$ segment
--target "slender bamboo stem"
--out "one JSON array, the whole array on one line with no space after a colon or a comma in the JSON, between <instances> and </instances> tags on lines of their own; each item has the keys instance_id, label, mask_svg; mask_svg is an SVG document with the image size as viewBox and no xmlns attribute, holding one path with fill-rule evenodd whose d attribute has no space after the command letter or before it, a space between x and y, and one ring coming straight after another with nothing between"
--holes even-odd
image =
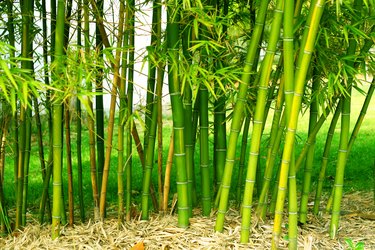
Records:
<instances>
[{"instance_id":1,"label":"slender bamboo stem","mask_svg":"<svg viewBox=\"0 0 375 250\"><path fill-rule=\"evenodd\" d=\"M320 21L324 8L325 1L317 0L311 5L309 14L311 22L307 24L306 29L309 29L305 33L306 35L305 42L300 51L300 60L298 65L299 69L295 74L295 85L294 94L290 117L289 121L287 122L288 126L280 171L280 176L276 206L272 243L272 248L274 249L278 248L281 229L282 217L289 173L289 167L290 163L293 159L292 155L294 144L299 112L301 107L303 90L305 86L305 81L311 58L311 54L314 49L316 37Z\"/></svg>"},{"instance_id":2,"label":"slender bamboo stem","mask_svg":"<svg viewBox=\"0 0 375 250\"><path fill-rule=\"evenodd\" d=\"M70 114L68 100L65 100L64 114L65 132L66 154L67 171L68 177L68 195L69 217L69 225L73 227L74 221L74 207L73 186L73 181L72 160L71 146L70 129Z\"/></svg>"},{"instance_id":3,"label":"slender bamboo stem","mask_svg":"<svg viewBox=\"0 0 375 250\"><path fill-rule=\"evenodd\" d=\"M250 146L249 158L246 177L244 195L242 206L241 242L246 243L249 241L253 195L256 176L256 169L257 169L261 140L264 124L265 109L267 104L268 86L274 57L280 34L280 30L283 14L283 0L278 0L276 4L271 30L271 34L266 53L261 66L262 69L259 82L254 118L253 123L252 138Z\"/></svg>"},{"instance_id":4,"label":"slender bamboo stem","mask_svg":"<svg viewBox=\"0 0 375 250\"><path fill-rule=\"evenodd\" d=\"M238 137L243 120L243 112L246 102L246 98L252 70L253 70L254 60L256 56L257 48L261 39L268 3L270 1L261 1L258 12L257 18L250 43L248 49L244 68L239 88L238 98L237 98L233 113L233 118L230 131L226 160L221 187L221 192L216 222L215 227L215 231L223 232L225 215L227 211L232 172L235 160L236 145Z\"/></svg>"}]
</instances>

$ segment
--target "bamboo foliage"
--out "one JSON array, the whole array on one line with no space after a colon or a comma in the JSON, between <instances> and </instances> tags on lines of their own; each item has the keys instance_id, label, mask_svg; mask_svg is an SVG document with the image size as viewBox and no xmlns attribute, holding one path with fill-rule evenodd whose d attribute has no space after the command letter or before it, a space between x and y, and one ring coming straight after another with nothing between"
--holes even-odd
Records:
<instances>
[{"instance_id":1,"label":"bamboo foliage","mask_svg":"<svg viewBox=\"0 0 375 250\"><path fill-rule=\"evenodd\" d=\"M119 227L128 227L124 222L137 218L148 220L156 214L178 213L177 225L187 229L191 217L200 212L205 216L215 215L215 231L224 232L226 214L234 198L241 217L240 241L245 244L251 240L253 213L260 219L257 223L269 223L267 215L273 217L272 249L278 249L285 213L288 218L287 236L290 249L298 249L298 223L308 223L310 193L316 192L313 213L319 216L325 178L330 162L331 147L336 148L333 136L340 117L340 138L334 185L327 206L332 212L330 235L335 238L338 233L345 168L367 110L371 107L374 83L370 84L360 114L350 135L351 104L358 91L362 93L374 67L373 53L374 27L371 17L372 1L314 1L309 2L288 0L243 2L171 0L165 3L157 0L145 4L135 1L55 0L38 2L24 1L5 1L0 7L0 23L6 23L0 44L0 231L9 233L26 225L27 210L33 210L34 200L38 200L40 224L52 222L52 238L58 238L62 226L68 222L72 227L79 216L82 222L92 216L95 221L114 216L106 210L115 207ZM327 132L323 154L318 156L315 142ZM149 25L142 20L148 11L153 13ZM309 123L308 130L299 126L301 116ZM147 46L140 49L139 38L148 37ZM40 186L40 196L28 189ZM317 162L321 165L319 176L316 169ZM96 21L95 29L91 29L91 21ZM65 213L65 208L69 208L69 221ZM110 96L108 110L104 105ZM148 80L140 80L144 73Z\"/></svg>"}]
</instances>

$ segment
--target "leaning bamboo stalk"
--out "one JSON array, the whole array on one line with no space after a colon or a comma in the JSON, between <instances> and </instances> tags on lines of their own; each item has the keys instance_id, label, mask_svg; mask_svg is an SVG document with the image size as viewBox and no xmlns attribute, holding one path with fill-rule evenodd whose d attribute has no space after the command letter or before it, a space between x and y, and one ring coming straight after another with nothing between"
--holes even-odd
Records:
<instances>
[{"instance_id":1,"label":"leaning bamboo stalk","mask_svg":"<svg viewBox=\"0 0 375 250\"><path fill-rule=\"evenodd\" d=\"M269 41L265 56L262 63L256 103L253 125L249 156L243 201L242 206L241 241L242 243L246 243L249 241L251 218L253 193L256 176L256 169L257 169L261 140L264 124L265 108L267 103L268 87L273 61L277 46L280 34L280 30L283 14L283 0L278 0L275 8Z\"/></svg>"},{"instance_id":2,"label":"leaning bamboo stalk","mask_svg":"<svg viewBox=\"0 0 375 250\"><path fill-rule=\"evenodd\" d=\"M299 70L296 71L295 80L295 88L290 117L286 134L285 143L280 172L280 178L278 187L278 191L275 214L272 242L272 248L274 249L278 248L281 229L282 217L289 173L289 166L292 159L293 161L292 155L294 144L299 112L301 107L303 91L304 91L306 75L308 70L311 58L311 55L314 49L316 37L321 17L324 9L325 1L317 0L311 5L309 14L311 22L307 24L306 29L309 30L305 33L307 37L302 39L306 41L300 51L300 63L298 64Z\"/></svg>"},{"instance_id":3,"label":"leaning bamboo stalk","mask_svg":"<svg viewBox=\"0 0 375 250\"><path fill-rule=\"evenodd\" d=\"M259 195L258 204L256 211L258 216L264 219L266 213L267 202L266 202L268 194L274 166L276 155L279 148L280 143L282 134L285 127L285 112L282 119L281 116L282 112L282 108L284 101L284 79L282 78L278 91L276 101L274 114L272 122L269 142L267 146L267 153L266 164L263 177L262 188ZM280 123L283 126L279 126Z\"/></svg>"},{"instance_id":4,"label":"leaning bamboo stalk","mask_svg":"<svg viewBox=\"0 0 375 250\"><path fill-rule=\"evenodd\" d=\"M119 13L119 25L117 37L117 48L115 56L114 67L113 69L114 75L111 92L111 96L109 113L107 133L106 143L105 159L103 169L103 174L101 190L100 195L100 201L99 205L100 213L101 220L104 220L106 207L106 200L108 180L110 165L111 156L112 148L112 144L114 129L115 114L116 108L117 90L120 80L120 74L119 70L122 50L120 49L122 45L123 33L124 27L124 8L120 8Z\"/></svg>"},{"instance_id":5,"label":"leaning bamboo stalk","mask_svg":"<svg viewBox=\"0 0 375 250\"><path fill-rule=\"evenodd\" d=\"M349 136L350 124L351 102L351 98L352 86L354 75L349 75L345 82L346 82L347 86L347 91L348 95L343 97L342 111L341 116L341 127L339 147L337 159L336 171L333 192L332 216L331 217L330 230L329 230L331 238L335 238L338 230L340 216L341 204L343 190L344 178L344 174L347 161L348 154ZM357 41L353 34L349 32L349 42L347 50L347 56L353 56L356 54L357 46ZM362 6L362 0L355 0L353 3L353 9L359 10ZM346 64L350 67L354 67L354 60L347 60ZM359 21L355 20L353 15L352 23Z\"/></svg>"},{"instance_id":6,"label":"leaning bamboo stalk","mask_svg":"<svg viewBox=\"0 0 375 250\"><path fill-rule=\"evenodd\" d=\"M335 129L342 110L342 101L340 101L337 106L329 127L327 135L325 142L320 170L318 180L317 188L315 196L313 212L316 216L319 212L320 202L323 189L323 185L325 177L327 167L328 163L328 159L330 151L332 141Z\"/></svg>"},{"instance_id":7,"label":"leaning bamboo stalk","mask_svg":"<svg viewBox=\"0 0 375 250\"><path fill-rule=\"evenodd\" d=\"M251 121L251 117L248 113L248 115L245 120L244 126L243 127L242 138L240 156L238 173L237 184L237 189L236 200L239 207L241 204L241 197L243 182L244 176L244 172L246 157L247 148L248 140L248 135Z\"/></svg>"},{"instance_id":8,"label":"leaning bamboo stalk","mask_svg":"<svg viewBox=\"0 0 375 250\"><path fill-rule=\"evenodd\" d=\"M240 83L238 96L233 113L233 118L230 131L226 160L221 187L221 192L216 222L215 227L215 231L223 232L225 215L227 211L232 172L235 160L235 156L238 137L243 121L243 112L246 102L247 93L253 67L254 61L259 43L262 35L267 7L269 1L261 1L257 18L250 43L248 49L244 68L241 81Z\"/></svg>"}]
</instances>

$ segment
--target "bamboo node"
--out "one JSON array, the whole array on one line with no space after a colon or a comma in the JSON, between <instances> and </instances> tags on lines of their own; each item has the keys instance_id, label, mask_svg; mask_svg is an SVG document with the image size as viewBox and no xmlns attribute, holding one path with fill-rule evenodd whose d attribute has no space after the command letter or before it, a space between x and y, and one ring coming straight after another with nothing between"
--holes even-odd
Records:
<instances>
[{"instance_id":1,"label":"bamboo node","mask_svg":"<svg viewBox=\"0 0 375 250\"><path fill-rule=\"evenodd\" d=\"M334 187L343 187L343 184L334 184Z\"/></svg>"},{"instance_id":2,"label":"bamboo node","mask_svg":"<svg viewBox=\"0 0 375 250\"><path fill-rule=\"evenodd\" d=\"M339 149L338 151L342 153L346 153L349 152L345 149Z\"/></svg>"},{"instance_id":3,"label":"bamboo node","mask_svg":"<svg viewBox=\"0 0 375 250\"><path fill-rule=\"evenodd\" d=\"M212 199L209 197L202 197L202 201L210 201Z\"/></svg>"},{"instance_id":4,"label":"bamboo node","mask_svg":"<svg viewBox=\"0 0 375 250\"><path fill-rule=\"evenodd\" d=\"M274 12L279 13L283 13L283 10L281 9L275 9Z\"/></svg>"},{"instance_id":5,"label":"bamboo node","mask_svg":"<svg viewBox=\"0 0 375 250\"><path fill-rule=\"evenodd\" d=\"M179 185L186 185L188 182L187 181L183 182L178 182L177 180L176 184Z\"/></svg>"},{"instance_id":6,"label":"bamboo node","mask_svg":"<svg viewBox=\"0 0 375 250\"><path fill-rule=\"evenodd\" d=\"M174 156L177 157L185 156L185 153L175 153Z\"/></svg>"},{"instance_id":7,"label":"bamboo node","mask_svg":"<svg viewBox=\"0 0 375 250\"><path fill-rule=\"evenodd\" d=\"M62 182L53 182L53 186L61 186L62 184Z\"/></svg>"},{"instance_id":8,"label":"bamboo node","mask_svg":"<svg viewBox=\"0 0 375 250\"><path fill-rule=\"evenodd\" d=\"M268 90L268 87L266 86L259 86L258 89L264 90Z\"/></svg>"},{"instance_id":9,"label":"bamboo node","mask_svg":"<svg viewBox=\"0 0 375 250\"><path fill-rule=\"evenodd\" d=\"M223 210L218 209L217 212L220 214L226 214L226 212L227 211Z\"/></svg>"},{"instance_id":10,"label":"bamboo node","mask_svg":"<svg viewBox=\"0 0 375 250\"><path fill-rule=\"evenodd\" d=\"M297 215L298 213L297 212L293 212L289 211L289 215ZM305 214L302 212L300 212L300 214Z\"/></svg>"},{"instance_id":11,"label":"bamboo node","mask_svg":"<svg viewBox=\"0 0 375 250\"><path fill-rule=\"evenodd\" d=\"M282 159L282 163L287 164L291 163L290 162L289 160Z\"/></svg>"},{"instance_id":12,"label":"bamboo node","mask_svg":"<svg viewBox=\"0 0 375 250\"><path fill-rule=\"evenodd\" d=\"M248 183L255 183L255 180L250 180L246 179L245 182Z\"/></svg>"},{"instance_id":13,"label":"bamboo node","mask_svg":"<svg viewBox=\"0 0 375 250\"><path fill-rule=\"evenodd\" d=\"M178 210L189 210L191 208L189 207L178 207Z\"/></svg>"},{"instance_id":14,"label":"bamboo node","mask_svg":"<svg viewBox=\"0 0 375 250\"><path fill-rule=\"evenodd\" d=\"M222 184L221 187L226 189L230 189L230 185L226 185Z\"/></svg>"},{"instance_id":15,"label":"bamboo node","mask_svg":"<svg viewBox=\"0 0 375 250\"><path fill-rule=\"evenodd\" d=\"M251 209L252 207L252 205L242 205L243 208Z\"/></svg>"},{"instance_id":16,"label":"bamboo node","mask_svg":"<svg viewBox=\"0 0 375 250\"><path fill-rule=\"evenodd\" d=\"M217 148L214 150L217 152L225 152L226 150L226 148L219 148L221 149Z\"/></svg>"},{"instance_id":17,"label":"bamboo node","mask_svg":"<svg viewBox=\"0 0 375 250\"><path fill-rule=\"evenodd\" d=\"M259 152L250 152L249 154L254 156L258 156L259 154Z\"/></svg>"},{"instance_id":18,"label":"bamboo node","mask_svg":"<svg viewBox=\"0 0 375 250\"><path fill-rule=\"evenodd\" d=\"M207 164L200 164L200 167L203 168L208 168L210 166Z\"/></svg>"},{"instance_id":19,"label":"bamboo node","mask_svg":"<svg viewBox=\"0 0 375 250\"><path fill-rule=\"evenodd\" d=\"M263 121L255 120L254 119L253 123L258 124L263 124Z\"/></svg>"},{"instance_id":20,"label":"bamboo node","mask_svg":"<svg viewBox=\"0 0 375 250\"><path fill-rule=\"evenodd\" d=\"M295 40L292 38L288 38L284 37L283 41L286 42L292 42Z\"/></svg>"}]
</instances>

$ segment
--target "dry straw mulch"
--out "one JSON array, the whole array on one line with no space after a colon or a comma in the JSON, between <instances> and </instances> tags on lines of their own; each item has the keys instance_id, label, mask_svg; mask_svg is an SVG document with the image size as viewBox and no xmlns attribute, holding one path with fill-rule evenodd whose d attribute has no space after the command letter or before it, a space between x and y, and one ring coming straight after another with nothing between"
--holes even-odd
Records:
<instances>
[{"instance_id":1,"label":"dry straw mulch","mask_svg":"<svg viewBox=\"0 0 375 250\"><path fill-rule=\"evenodd\" d=\"M36 223L30 223L24 230L0 239L0 249L130 249L137 244L146 249L270 249L273 221L257 222L255 217L253 221L250 244L239 244L240 218L237 210L230 209L227 215L224 233L218 233L214 231L215 215L205 218L197 215L190 220L191 226L187 229L177 228L177 217L169 215L165 216L155 215L148 221L134 220L118 227L117 219L109 219L104 222L82 224L63 228L59 239L53 241L50 237L50 226L41 226ZM349 239L355 244L362 241L367 249L375 249L375 208L372 193L355 192L357 193L346 194L343 199L343 214L341 218L339 234L337 240L330 240L328 233L330 216L326 215L314 216L310 215L309 223L299 228L299 234L298 244L300 249L348 249L349 245L344 240ZM281 239L280 248L287 248L287 240ZM287 230L284 228L284 236Z\"/></svg>"}]
</instances>

